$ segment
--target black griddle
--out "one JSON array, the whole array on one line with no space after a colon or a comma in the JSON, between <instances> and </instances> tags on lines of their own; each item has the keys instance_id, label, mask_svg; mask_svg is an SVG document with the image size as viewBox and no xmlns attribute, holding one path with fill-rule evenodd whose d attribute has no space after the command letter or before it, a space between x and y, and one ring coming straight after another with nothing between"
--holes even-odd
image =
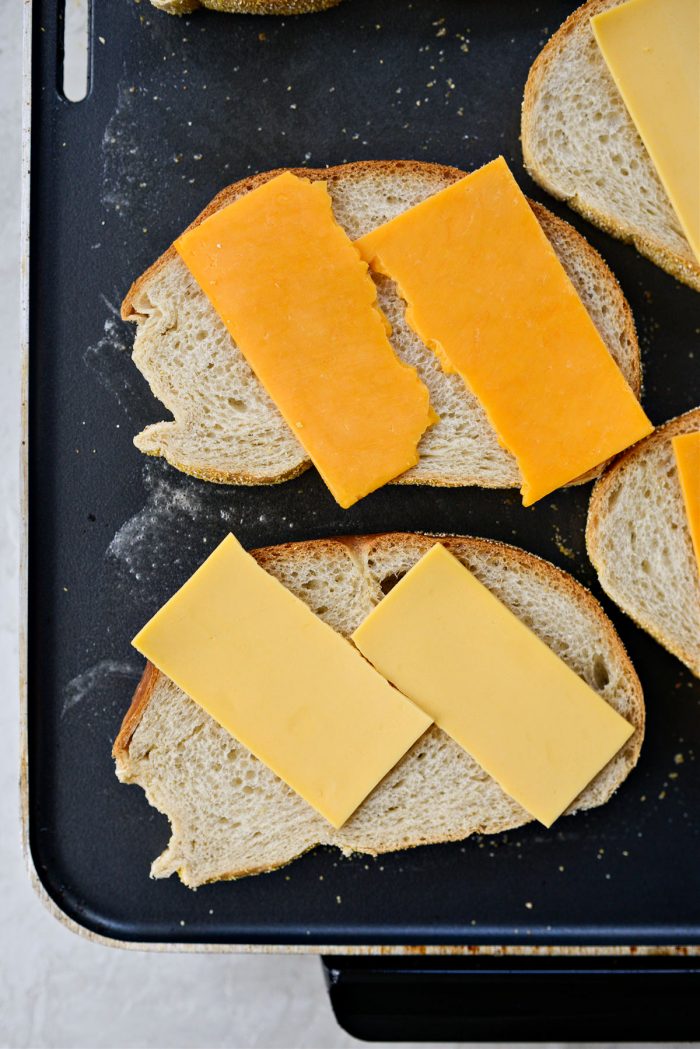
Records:
<instances>
[{"instance_id":1,"label":"black griddle","mask_svg":"<svg viewBox=\"0 0 700 1049\"><path fill-rule=\"evenodd\" d=\"M132 334L116 315L129 284L224 185L259 169L380 158L416 158L472 168L503 152L525 191L571 222L599 249L621 281L637 320L645 366L645 406L656 424L700 403L698 296L534 187L523 171L519 141L520 102L528 68L545 40L575 5L557 0L482 2L459 0L346 0L334 11L294 18L229 17L203 12L181 20L156 13L145 0L92 0L90 96L74 105L60 96L61 41L60 0L33 0L29 403L28 800L30 855L43 888L61 911L94 935L145 945L445 946L700 945L700 782L695 761L700 741L700 685L680 663L640 631L601 594L583 545L589 487L565 490L527 510L516 492L385 487L348 511L340 511L313 470L283 486L251 488L209 486L139 454L132 435L165 415L128 357ZM168 822L148 805L141 790L118 784L109 752L142 667L129 639L231 529L247 547L326 536L397 529L466 533L515 543L562 566L600 597L630 652L645 689L649 725L639 766L607 806L559 821L549 833L535 824L507 834L371 858L320 848L275 873L189 891L176 880L149 881L149 864L168 842Z\"/></svg>"}]
</instances>

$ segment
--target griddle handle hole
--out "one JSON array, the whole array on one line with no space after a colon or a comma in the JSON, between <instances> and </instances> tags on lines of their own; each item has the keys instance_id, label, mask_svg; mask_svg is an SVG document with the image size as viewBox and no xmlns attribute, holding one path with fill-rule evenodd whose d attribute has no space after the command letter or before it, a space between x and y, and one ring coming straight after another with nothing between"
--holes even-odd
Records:
<instances>
[{"instance_id":1,"label":"griddle handle hole","mask_svg":"<svg viewBox=\"0 0 700 1049\"><path fill-rule=\"evenodd\" d=\"M60 91L66 100L73 103L81 102L87 97L90 86L90 46L91 0L57 0L59 7L59 20L63 27L62 39L59 39L59 75Z\"/></svg>"}]
</instances>

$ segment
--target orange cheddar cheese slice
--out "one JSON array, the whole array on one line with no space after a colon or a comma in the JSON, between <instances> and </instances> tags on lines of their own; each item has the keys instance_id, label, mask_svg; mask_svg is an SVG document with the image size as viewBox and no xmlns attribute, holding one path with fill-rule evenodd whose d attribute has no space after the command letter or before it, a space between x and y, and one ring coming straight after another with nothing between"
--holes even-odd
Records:
<instances>
[{"instance_id":1,"label":"orange cheddar cheese slice","mask_svg":"<svg viewBox=\"0 0 700 1049\"><path fill-rule=\"evenodd\" d=\"M429 393L415 371L397 358L387 336L387 323L377 306L375 286L358 252L334 218L326 183L305 181L287 171L210 216L176 240L177 251L217 311L240 350L309 455L340 506L347 507L417 463L417 444L425 429L436 420L429 403Z\"/></svg>"},{"instance_id":2,"label":"orange cheddar cheese slice","mask_svg":"<svg viewBox=\"0 0 700 1049\"><path fill-rule=\"evenodd\" d=\"M672 443L690 532L698 566L700 573L700 431L697 431L672 437Z\"/></svg>"},{"instance_id":3,"label":"orange cheddar cheese slice","mask_svg":"<svg viewBox=\"0 0 700 1049\"><path fill-rule=\"evenodd\" d=\"M396 281L407 306L407 321L422 340L436 353L445 371L457 371L481 402L503 446L516 457L522 476L522 499L526 506L579 477L654 429L611 356L503 158L499 158L361 238L356 244L372 268Z\"/></svg>"}]
</instances>

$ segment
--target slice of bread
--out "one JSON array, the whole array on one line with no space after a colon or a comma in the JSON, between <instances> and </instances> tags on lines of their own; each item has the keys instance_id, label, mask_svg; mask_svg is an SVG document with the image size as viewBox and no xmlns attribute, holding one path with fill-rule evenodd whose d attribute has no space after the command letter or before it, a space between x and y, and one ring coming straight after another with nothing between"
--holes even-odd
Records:
<instances>
[{"instance_id":1,"label":"slice of bread","mask_svg":"<svg viewBox=\"0 0 700 1049\"><path fill-rule=\"evenodd\" d=\"M240 353L213 308L172 247L130 288L122 307L122 316L138 325L132 358L158 398L172 413L175 421L150 424L134 441L147 454L164 456L174 467L194 476L221 483L258 484L279 482L298 475L310 465L305 452ZM501 447L483 409L458 375L445 375L435 356L406 325L404 304L390 279L376 276L378 299L393 328L392 343L399 357L417 369L428 390L440 421L426 432L419 445L420 463L399 478L400 483L450 486L519 487L522 479L514 458ZM298 176L327 182L336 218L353 240L462 177L465 172L434 164L392 161L359 163L324 169L295 169ZM609 349L637 396L641 387L639 351L631 312L616 280L601 258L573 228L535 203L531 205ZM220 193L192 225L278 174L277 170L240 181Z\"/></svg>"},{"instance_id":2,"label":"slice of bread","mask_svg":"<svg viewBox=\"0 0 700 1049\"><path fill-rule=\"evenodd\" d=\"M159 10L174 15L183 15L191 13L201 7L220 12L267 15L292 15L324 10L337 5L341 0L151 0L152 5Z\"/></svg>"},{"instance_id":3,"label":"slice of bread","mask_svg":"<svg viewBox=\"0 0 700 1049\"><path fill-rule=\"evenodd\" d=\"M334 845L345 851L375 854L430 843L460 840L474 833L498 833L527 823L531 818L463 749L435 726L426 732L340 830L336 830L195 704L172 681L148 665L113 748L119 780L142 785L151 804L169 817L172 829L171 843L151 867L154 878L177 873L187 886L271 870L286 863L317 844ZM482 539L449 537L439 540L597 692L636 727L633 736L571 806L571 812L605 803L636 763L643 738L644 706L640 683L615 630L594 598L575 579L546 562L515 547ZM386 535L295 543L254 551L256 559L332 627L348 637L388 590L436 542L433 536L396 533Z\"/></svg>"},{"instance_id":4,"label":"slice of bread","mask_svg":"<svg viewBox=\"0 0 700 1049\"><path fill-rule=\"evenodd\" d=\"M598 573L602 587L616 603L644 629L687 665L696 676L700 676L700 580L675 462L672 439L675 435L700 430L700 407L670 421L620 457L595 485L590 502L586 535L589 556Z\"/></svg>"},{"instance_id":5,"label":"slice of bread","mask_svg":"<svg viewBox=\"0 0 700 1049\"><path fill-rule=\"evenodd\" d=\"M590 0L571 15L549 41L531 67L524 94L521 135L525 166L533 179L554 196L566 201L575 210L610 234L635 245L639 252L691 287L700 290L700 265L683 233L669 199L597 45L589 22L592 16L617 5L624 0Z\"/></svg>"}]
</instances>

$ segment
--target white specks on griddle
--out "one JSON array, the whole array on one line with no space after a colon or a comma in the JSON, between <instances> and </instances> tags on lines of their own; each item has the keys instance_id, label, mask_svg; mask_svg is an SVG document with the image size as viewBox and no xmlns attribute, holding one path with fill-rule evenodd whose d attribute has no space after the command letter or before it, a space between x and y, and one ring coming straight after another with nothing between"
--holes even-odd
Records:
<instances>
[{"instance_id":1,"label":"white specks on griddle","mask_svg":"<svg viewBox=\"0 0 700 1049\"><path fill-rule=\"evenodd\" d=\"M83 362L97 378L101 385L112 394L127 418L131 419L146 403L143 385L130 360L131 342L125 325L120 318L118 308L103 294L101 299L109 314L105 319L103 327L103 336L83 352Z\"/></svg>"},{"instance_id":2,"label":"white specks on griddle","mask_svg":"<svg viewBox=\"0 0 700 1049\"><path fill-rule=\"evenodd\" d=\"M126 211L130 205L131 195L135 186L149 173L140 163L141 152L139 131L133 120L132 110L139 91L133 86L119 85L117 93L117 101L114 112L106 126L102 141L103 167L103 183L102 200L104 204L117 212Z\"/></svg>"},{"instance_id":3,"label":"white specks on griddle","mask_svg":"<svg viewBox=\"0 0 700 1049\"><path fill-rule=\"evenodd\" d=\"M62 698L61 717L65 716L74 708L88 700L95 701L102 691L108 689L111 679L117 677L130 682L135 686L142 672L142 668L137 662L132 662L103 659L72 678L62 690Z\"/></svg>"},{"instance_id":4,"label":"white specks on griddle","mask_svg":"<svg viewBox=\"0 0 700 1049\"><path fill-rule=\"evenodd\" d=\"M120 582L133 596L161 592L164 578L173 579L178 586L200 565L208 547L216 545L229 531L239 535L249 529L255 520L260 545L274 541L287 517L281 517L269 522L259 520L259 511L246 493L238 495L235 488L207 484L179 473L159 460L146 460L142 467L143 484L147 494L144 506L118 529L105 552L105 557L119 570Z\"/></svg>"}]
</instances>

